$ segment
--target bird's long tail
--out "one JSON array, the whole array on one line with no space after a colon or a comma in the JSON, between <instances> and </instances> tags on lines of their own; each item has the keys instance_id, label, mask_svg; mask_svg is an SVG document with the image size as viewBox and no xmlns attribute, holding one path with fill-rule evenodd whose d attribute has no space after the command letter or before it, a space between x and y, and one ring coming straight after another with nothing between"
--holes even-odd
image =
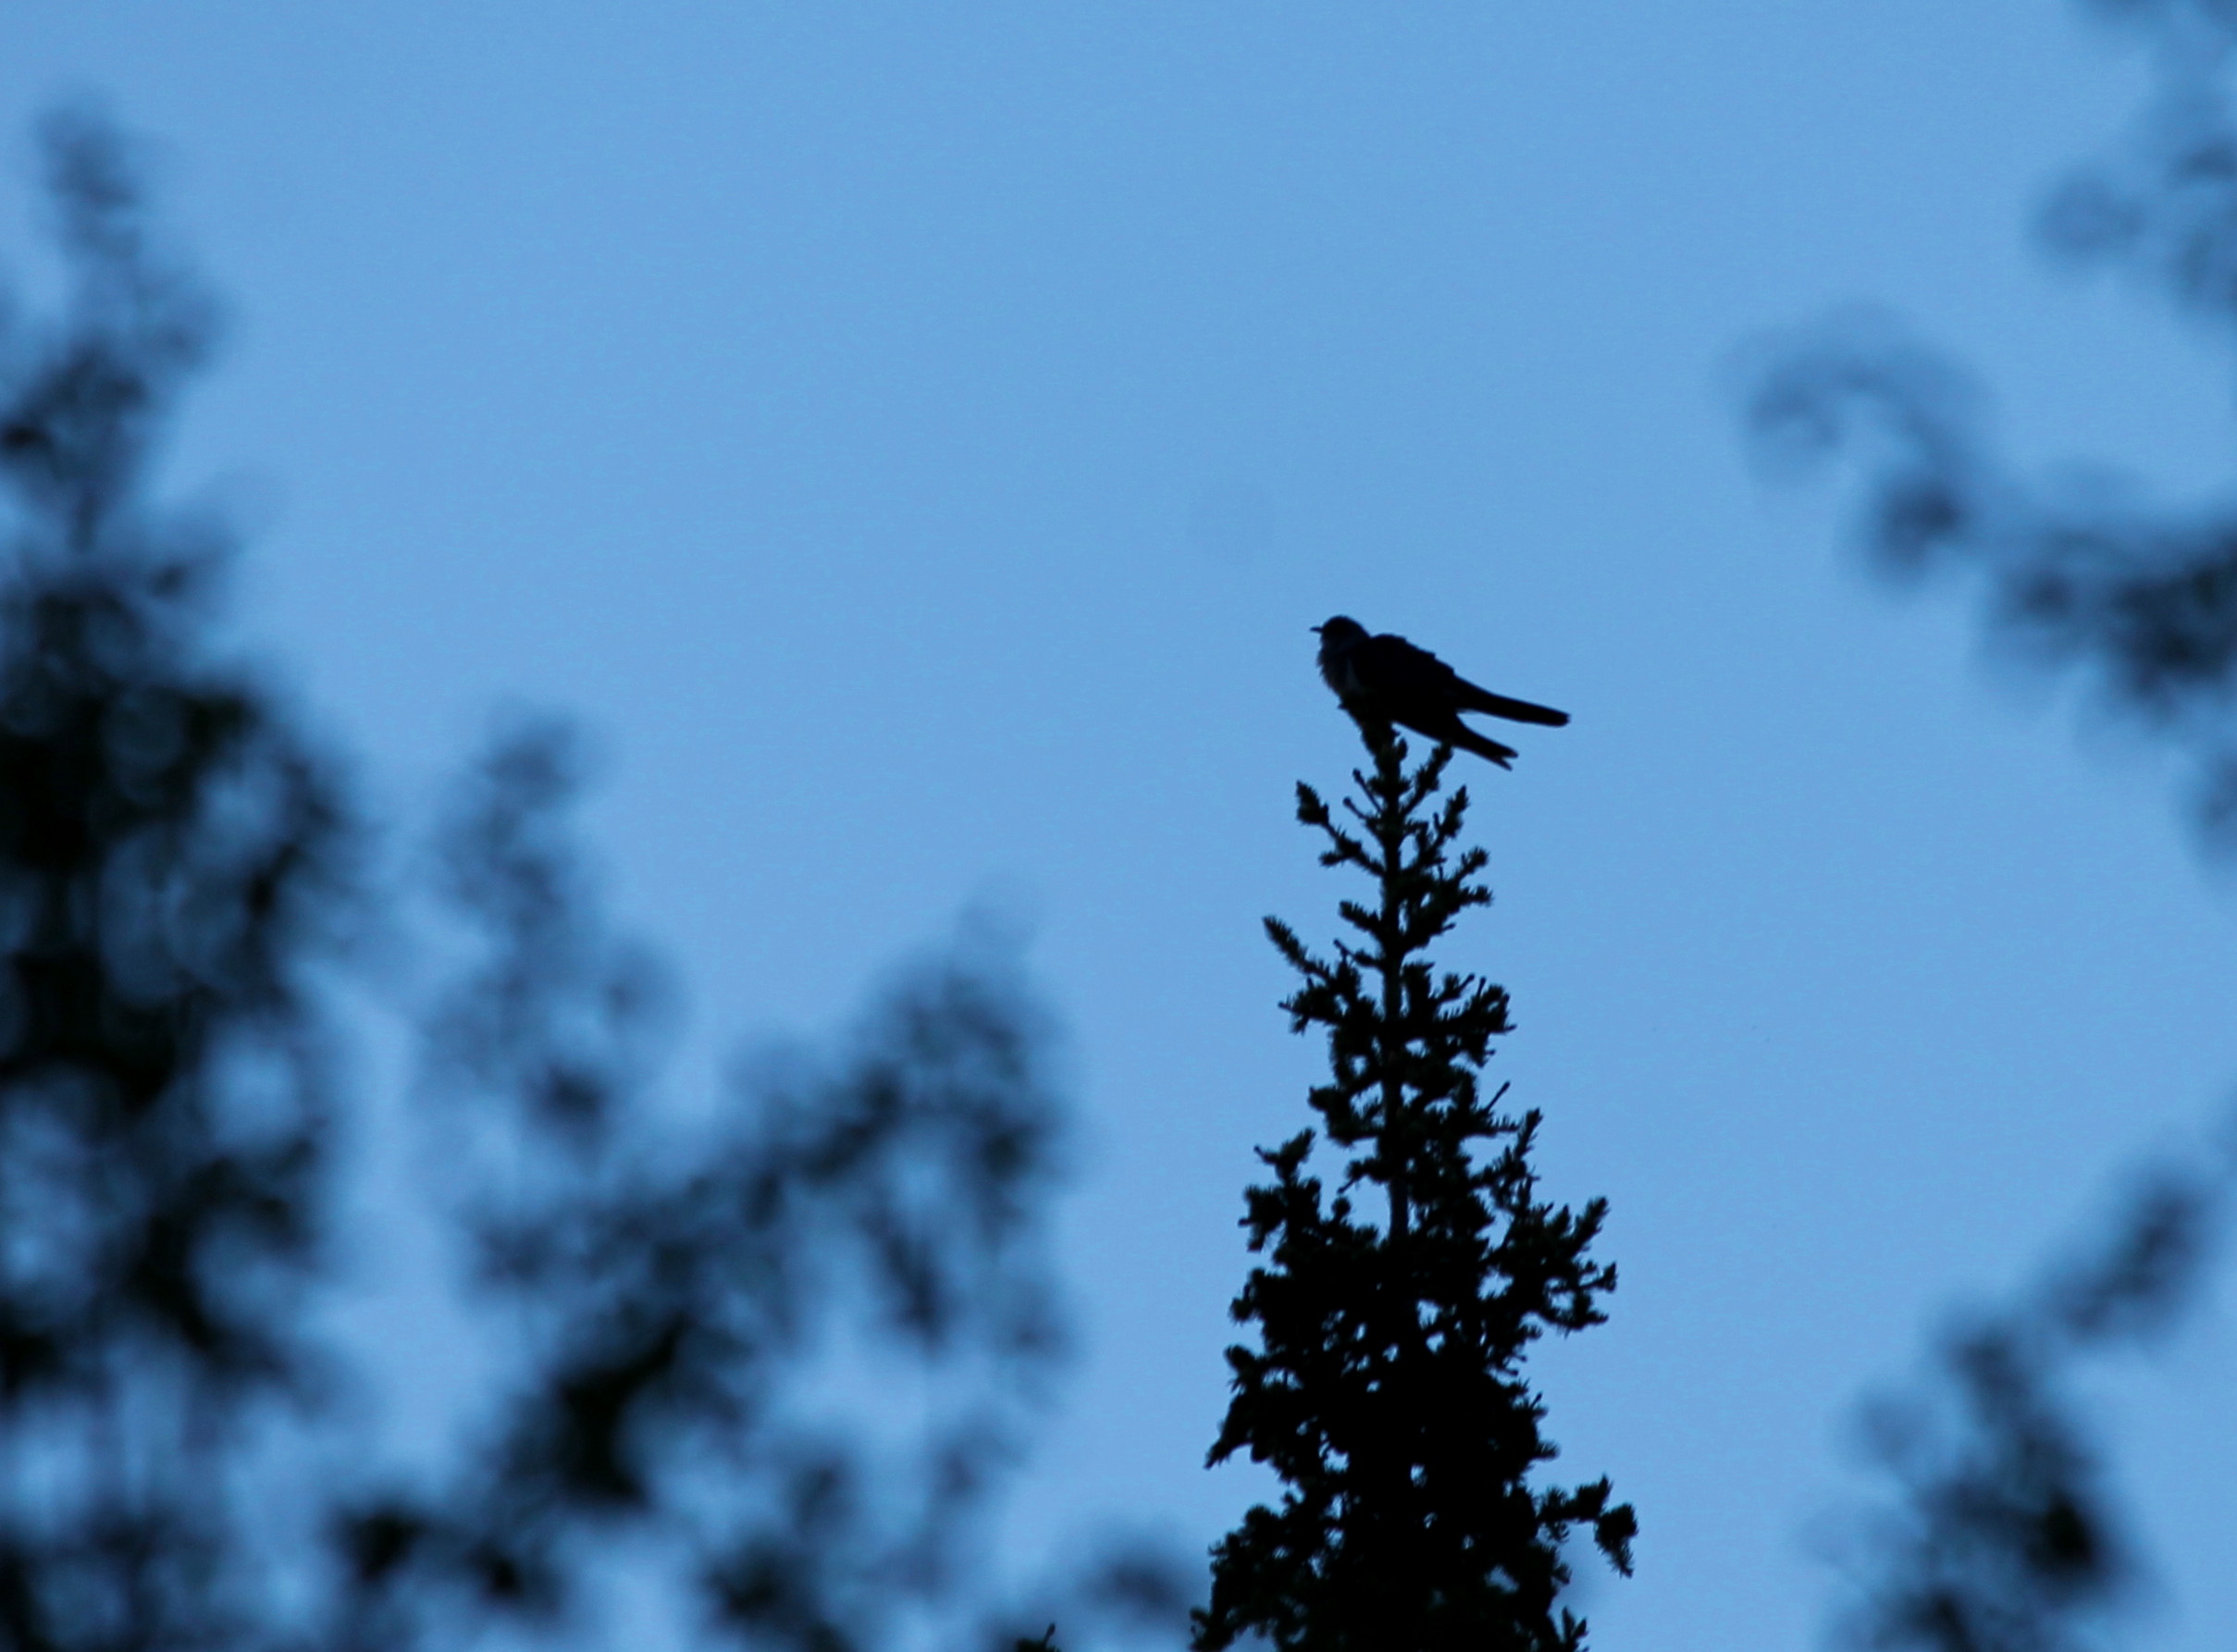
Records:
<instances>
[{"instance_id":1,"label":"bird's long tail","mask_svg":"<svg viewBox=\"0 0 2237 1652\"><path fill-rule=\"evenodd\" d=\"M1570 721L1567 713L1550 708L1492 693L1463 679L1455 683L1459 690L1458 702L1462 709L1477 711L1514 721L1547 726L1563 726Z\"/></svg>"}]
</instances>

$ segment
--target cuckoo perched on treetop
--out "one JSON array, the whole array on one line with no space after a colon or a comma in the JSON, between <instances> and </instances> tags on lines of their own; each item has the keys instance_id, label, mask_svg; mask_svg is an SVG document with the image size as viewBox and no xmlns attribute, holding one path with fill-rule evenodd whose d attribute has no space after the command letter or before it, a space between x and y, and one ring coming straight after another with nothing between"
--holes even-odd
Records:
<instances>
[{"instance_id":1,"label":"cuckoo perched on treetop","mask_svg":"<svg viewBox=\"0 0 2237 1652\"><path fill-rule=\"evenodd\" d=\"M1432 654L1392 634L1372 635L1351 618L1340 615L1313 629L1319 635L1318 666L1321 675L1354 719L1403 726L1436 740L1483 757L1506 769L1517 751L1479 734L1460 721L1461 711L1480 712L1519 722L1559 727L1570 720L1565 712L1492 693L1468 682Z\"/></svg>"}]
</instances>

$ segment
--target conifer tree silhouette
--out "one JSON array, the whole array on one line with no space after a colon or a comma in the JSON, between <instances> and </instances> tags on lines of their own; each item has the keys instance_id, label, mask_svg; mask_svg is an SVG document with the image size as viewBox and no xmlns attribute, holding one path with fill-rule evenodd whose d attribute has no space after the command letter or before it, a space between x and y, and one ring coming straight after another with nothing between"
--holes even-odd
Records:
<instances>
[{"instance_id":1,"label":"conifer tree silhouette","mask_svg":"<svg viewBox=\"0 0 2237 1652\"><path fill-rule=\"evenodd\" d=\"M1294 1652L1581 1648L1587 1626L1559 1603L1569 1574L1561 1547L1572 1527L1586 1525L1610 1561L1627 1574L1637 1520L1605 1478L1576 1488L1541 1488L1531 1476L1557 1453L1540 1429L1545 1409L1522 1371L1526 1348L1547 1330L1576 1331L1599 1323L1616 1272L1588 1256L1606 1213L1602 1199L1574 1211L1540 1201L1530 1159L1540 1116L1503 1114L1481 1083L1492 1040L1509 1029L1507 992L1476 976L1438 971L1427 950L1468 910L1489 904L1483 849L1461 846L1465 789L1439 801L1449 746L1410 771L1405 745L1385 728L1362 725L1372 761L1341 820L1311 786L1298 786L1298 820L1324 835L1323 866L1356 868L1375 882L1375 900L1339 907L1356 937L1318 956L1282 921L1267 919L1268 935L1303 980L1284 1005L1295 1030L1326 1029L1332 1072L1308 1097L1329 1144L1346 1155L1332 1197L1311 1169L1316 1135L1309 1128L1261 1155L1273 1180L1248 1190L1245 1223L1257 1264L1230 1312L1257 1331L1257 1348L1231 1347L1232 1399L1209 1461L1245 1451L1283 1481L1279 1508L1254 1507L1214 1549L1211 1600L1195 1617L1195 1646L1211 1652L1254 1632ZM1356 1195L1369 1186L1382 1192L1380 1211L1362 1210Z\"/></svg>"}]
</instances>

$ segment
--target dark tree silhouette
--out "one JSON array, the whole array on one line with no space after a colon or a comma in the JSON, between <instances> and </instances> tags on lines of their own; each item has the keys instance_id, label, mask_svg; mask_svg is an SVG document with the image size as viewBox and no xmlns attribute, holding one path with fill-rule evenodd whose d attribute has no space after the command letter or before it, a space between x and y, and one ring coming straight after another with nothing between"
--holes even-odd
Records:
<instances>
[{"instance_id":1,"label":"dark tree silhouette","mask_svg":"<svg viewBox=\"0 0 2237 1652\"><path fill-rule=\"evenodd\" d=\"M1273 1468L1284 1486L1279 1508L1254 1507L1215 1549L1210 1607L1197 1615L1197 1646L1218 1649L1254 1631L1300 1652L1440 1652L1446 1648L1576 1649L1587 1626L1561 1606L1563 1538L1579 1523L1625 1572L1637 1522L1605 1479L1576 1488L1541 1487L1533 1478L1557 1453L1540 1430L1545 1409L1522 1368L1535 1338L1598 1325L1616 1274L1588 1254L1605 1216L1603 1200L1575 1212L1541 1201L1530 1158L1540 1116L1501 1113L1504 1086L1486 1096L1481 1074L1509 1020L1506 991L1473 975L1440 973L1427 950L1470 909L1489 904L1481 848L1461 846L1466 791L1439 800L1450 747L1409 770L1405 746L1383 726L1363 729L1371 759L1341 821L1312 788L1300 784L1298 819L1325 838L1322 864L1365 872L1374 895L1339 908L1355 936L1321 957L1278 919L1266 927L1302 983L1284 1005L1296 1031L1325 1030L1332 1072L1308 1099L1344 1166L1332 1196L1311 1169L1316 1138L1310 1128L1262 1155L1273 1180L1248 1190L1246 1226L1259 1264L1232 1306L1237 1322L1256 1327L1259 1346L1230 1349L1234 1394L1210 1461L1242 1451ZM1369 1214L1354 1202L1363 1187L1379 1190L1381 1209Z\"/></svg>"},{"instance_id":2,"label":"dark tree silhouette","mask_svg":"<svg viewBox=\"0 0 2237 1652\"><path fill-rule=\"evenodd\" d=\"M327 764L266 686L212 655L206 623L227 542L216 524L158 506L148 484L164 420L212 336L211 306L148 240L129 158L97 122L65 115L44 128L51 202L72 289L62 324L0 337L0 1646L24 1649L246 1646L269 1638L257 1535L241 1477L258 1427L315 1387L294 1314L320 1270L329 1094L309 970L333 933L348 887L347 820Z\"/></svg>"}]
</instances>

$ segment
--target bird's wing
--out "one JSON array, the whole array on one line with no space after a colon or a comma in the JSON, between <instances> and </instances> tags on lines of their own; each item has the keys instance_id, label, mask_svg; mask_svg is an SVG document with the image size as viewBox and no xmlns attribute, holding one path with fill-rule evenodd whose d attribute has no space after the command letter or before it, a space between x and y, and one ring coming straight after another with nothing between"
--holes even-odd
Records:
<instances>
[{"instance_id":1,"label":"bird's wing","mask_svg":"<svg viewBox=\"0 0 2237 1652\"><path fill-rule=\"evenodd\" d=\"M1369 694L1406 697L1424 697L1452 703L1453 688L1461 682L1452 669L1432 654L1392 634L1379 634L1362 640L1350 652L1354 677Z\"/></svg>"},{"instance_id":2,"label":"bird's wing","mask_svg":"<svg viewBox=\"0 0 2237 1652\"><path fill-rule=\"evenodd\" d=\"M1482 712L1514 721L1558 727L1569 722L1566 712L1493 693L1464 679L1433 654L1394 635L1385 634L1366 638L1355 646L1352 654L1355 677L1370 695L1408 702L1439 702L1462 709Z\"/></svg>"},{"instance_id":3,"label":"bird's wing","mask_svg":"<svg viewBox=\"0 0 2237 1652\"><path fill-rule=\"evenodd\" d=\"M1512 760L1519 755L1515 749L1488 736L1462 722L1456 713L1449 713L1440 725L1419 731L1453 746L1475 753L1503 769L1512 769Z\"/></svg>"},{"instance_id":4,"label":"bird's wing","mask_svg":"<svg viewBox=\"0 0 2237 1652\"><path fill-rule=\"evenodd\" d=\"M1570 720L1567 713L1550 708L1496 694L1456 677L1453 684L1459 692L1457 701L1461 709L1490 714L1509 721L1549 726L1564 726Z\"/></svg>"}]
</instances>

